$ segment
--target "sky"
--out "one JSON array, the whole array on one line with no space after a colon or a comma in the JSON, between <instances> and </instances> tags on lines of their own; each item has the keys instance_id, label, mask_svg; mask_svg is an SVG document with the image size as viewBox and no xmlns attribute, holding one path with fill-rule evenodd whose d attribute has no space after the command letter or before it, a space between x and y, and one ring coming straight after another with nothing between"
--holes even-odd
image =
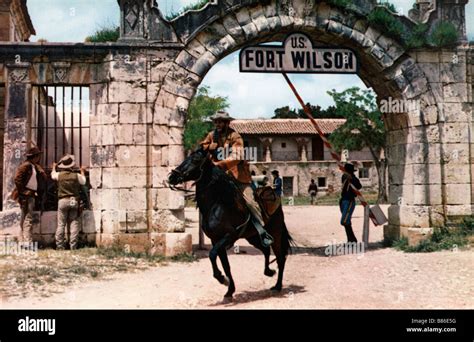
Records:
<instances>
[{"instance_id":1,"label":"sky","mask_svg":"<svg viewBox=\"0 0 474 342\"><path fill-rule=\"evenodd\" d=\"M230 104L229 112L236 118L267 118L272 116L274 109L283 106L298 107L297 101L281 75L275 74L259 74L239 73L238 58L238 52L228 56L213 67L205 78L202 84L210 87L212 94L227 97ZM37 33L31 40L45 39L51 42L83 42L85 38L93 33L96 28L105 26L118 25L120 15L117 0L27 0L28 9ZM331 97L326 92L333 89L341 91L349 87L356 86L365 89L366 87L357 75L289 75L305 102L319 105L324 108L333 104ZM176 12L184 6L197 0L158 0L159 8L165 13ZM474 18L474 0L471 0L466 9L467 27L469 39L474 41ZM401 12L406 14L416 0L390 0Z\"/></svg>"}]
</instances>

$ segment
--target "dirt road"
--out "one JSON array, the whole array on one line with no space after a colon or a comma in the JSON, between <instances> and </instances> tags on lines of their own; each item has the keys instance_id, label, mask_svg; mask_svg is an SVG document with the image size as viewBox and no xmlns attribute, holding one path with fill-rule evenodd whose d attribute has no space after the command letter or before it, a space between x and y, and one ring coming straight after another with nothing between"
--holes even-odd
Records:
<instances>
[{"instance_id":1,"label":"dirt road","mask_svg":"<svg viewBox=\"0 0 474 342\"><path fill-rule=\"evenodd\" d=\"M334 256L326 256L326 245L343 242L345 237L343 229L337 223L338 207L313 207L285 207L286 219L291 233L300 247L297 253L289 257L284 279L284 288L281 294L274 295L269 289L277 279L263 276L263 257L259 252L243 243L239 244L240 254L229 251L232 270L237 288L233 303L223 305L221 301L226 289L213 279L210 264L205 252L197 252L200 257L198 261L190 264L171 264L133 273L117 274L109 280L97 280L69 288L66 292L42 299L33 295L23 299L2 300L1 308L316 308L474 308L474 250L437 252L426 254L408 254L389 248L383 248L376 242L382 239L382 228L371 227L371 247L362 254ZM362 218L362 207L356 209L353 220L357 236L361 236ZM196 212L191 209L187 211L191 231L197 241Z\"/></svg>"}]
</instances>

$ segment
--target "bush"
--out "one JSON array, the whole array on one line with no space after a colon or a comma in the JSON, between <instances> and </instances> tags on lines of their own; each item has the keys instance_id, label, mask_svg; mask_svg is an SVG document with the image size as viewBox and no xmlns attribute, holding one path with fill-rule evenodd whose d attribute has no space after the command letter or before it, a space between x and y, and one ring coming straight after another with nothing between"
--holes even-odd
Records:
<instances>
[{"instance_id":1,"label":"bush","mask_svg":"<svg viewBox=\"0 0 474 342\"><path fill-rule=\"evenodd\" d=\"M430 43L437 47L444 47L453 45L457 43L458 39L458 32L456 28L452 23L440 21L435 27L430 37Z\"/></svg>"},{"instance_id":2,"label":"bush","mask_svg":"<svg viewBox=\"0 0 474 342\"><path fill-rule=\"evenodd\" d=\"M368 15L368 23L378 28L380 31L385 33L389 36L399 41L403 41L406 35L405 29L402 23L396 18L385 8L377 7Z\"/></svg>"},{"instance_id":3,"label":"bush","mask_svg":"<svg viewBox=\"0 0 474 342\"><path fill-rule=\"evenodd\" d=\"M459 226L450 228L444 227L434 229L433 233L428 239L421 241L417 246L409 246L407 238L405 237L395 241L389 242L384 242L384 246L391 247L407 252L421 252L423 253L444 250L451 250L456 247L461 247L469 244L469 237L474 235L474 217L470 217L463 220L463 221Z\"/></svg>"},{"instance_id":4,"label":"bush","mask_svg":"<svg viewBox=\"0 0 474 342\"><path fill-rule=\"evenodd\" d=\"M97 30L92 36L87 37L85 41L88 42L96 43L111 42L116 42L120 37L120 28L118 27L102 27Z\"/></svg>"},{"instance_id":5,"label":"bush","mask_svg":"<svg viewBox=\"0 0 474 342\"><path fill-rule=\"evenodd\" d=\"M427 32L429 28L430 27L426 24L418 24L413 30L409 36L407 41L405 45L406 45L407 48L418 48L426 45L427 43Z\"/></svg>"},{"instance_id":6,"label":"bush","mask_svg":"<svg viewBox=\"0 0 474 342\"><path fill-rule=\"evenodd\" d=\"M327 0L326 2L331 5L344 9L346 9L351 5L352 1L348 0Z\"/></svg>"}]
</instances>

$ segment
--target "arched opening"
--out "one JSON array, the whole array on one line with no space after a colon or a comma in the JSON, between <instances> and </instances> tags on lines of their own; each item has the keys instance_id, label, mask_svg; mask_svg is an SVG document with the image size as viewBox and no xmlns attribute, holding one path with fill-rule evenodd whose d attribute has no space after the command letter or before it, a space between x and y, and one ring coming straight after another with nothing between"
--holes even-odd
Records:
<instances>
[{"instance_id":1,"label":"arched opening","mask_svg":"<svg viewBox=\"0 0 474 342\"><path fill-rule=\"evenodd\" d=\"M437 129L438 107L423 71L401 45L369 25L365 19L332 7L324 3L316 4L306 15L292 17L277 13L276 5L272 3L267 6L258 6L240 9L206 25L195 35L188 37L184 50L175 59L174 71L165 78L160 93L170 92L183 97L177 105L184 113L199 84L215 64L230 54L246 46L269 42L282 41L291 32L301 32L309 36L315 44L350 48L357 52L360 62L359 78L377 94L378 101L393 99L404 101L417 100L421 108L384 116L384 121L387 132L388 146L387 153L390 190L389 195L389 223L385 228L385 236L397 238L401 235L407 236L410 229L429 228L444 222L446 201L442 181L433 186L430 177L434 174L443 176L443 168L433 155L441 153L442 144L429 145L429 129ZM423 181L413 180L421 177Z\"/></svg>"}]
</instances>

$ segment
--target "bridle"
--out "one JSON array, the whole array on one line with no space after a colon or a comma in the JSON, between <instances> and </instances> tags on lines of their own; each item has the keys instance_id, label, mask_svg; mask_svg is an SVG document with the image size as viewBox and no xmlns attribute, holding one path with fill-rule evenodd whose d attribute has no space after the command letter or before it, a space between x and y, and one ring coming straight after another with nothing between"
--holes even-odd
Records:
<instances>
[{"instance_id":1,"label":"bridle","mask_svg":"<svg viewBox=\"0 0 474 342\"><path fill-rule=\"evenodd\" d=\"M200 162L199 167L199 171L200 173L198 179L194 182L192 186L196 185L202 178L204 173L203 170L205 164L207 160L207 156ZM184 172L184 173L174 168L168 176L175 174L176 175L181 179L184 181L189 174L191 172ZM168 184L170 189L174 191L180 191L188 193L192 193L195 191L189 190Z\"/></svg>"}]
</instances>

